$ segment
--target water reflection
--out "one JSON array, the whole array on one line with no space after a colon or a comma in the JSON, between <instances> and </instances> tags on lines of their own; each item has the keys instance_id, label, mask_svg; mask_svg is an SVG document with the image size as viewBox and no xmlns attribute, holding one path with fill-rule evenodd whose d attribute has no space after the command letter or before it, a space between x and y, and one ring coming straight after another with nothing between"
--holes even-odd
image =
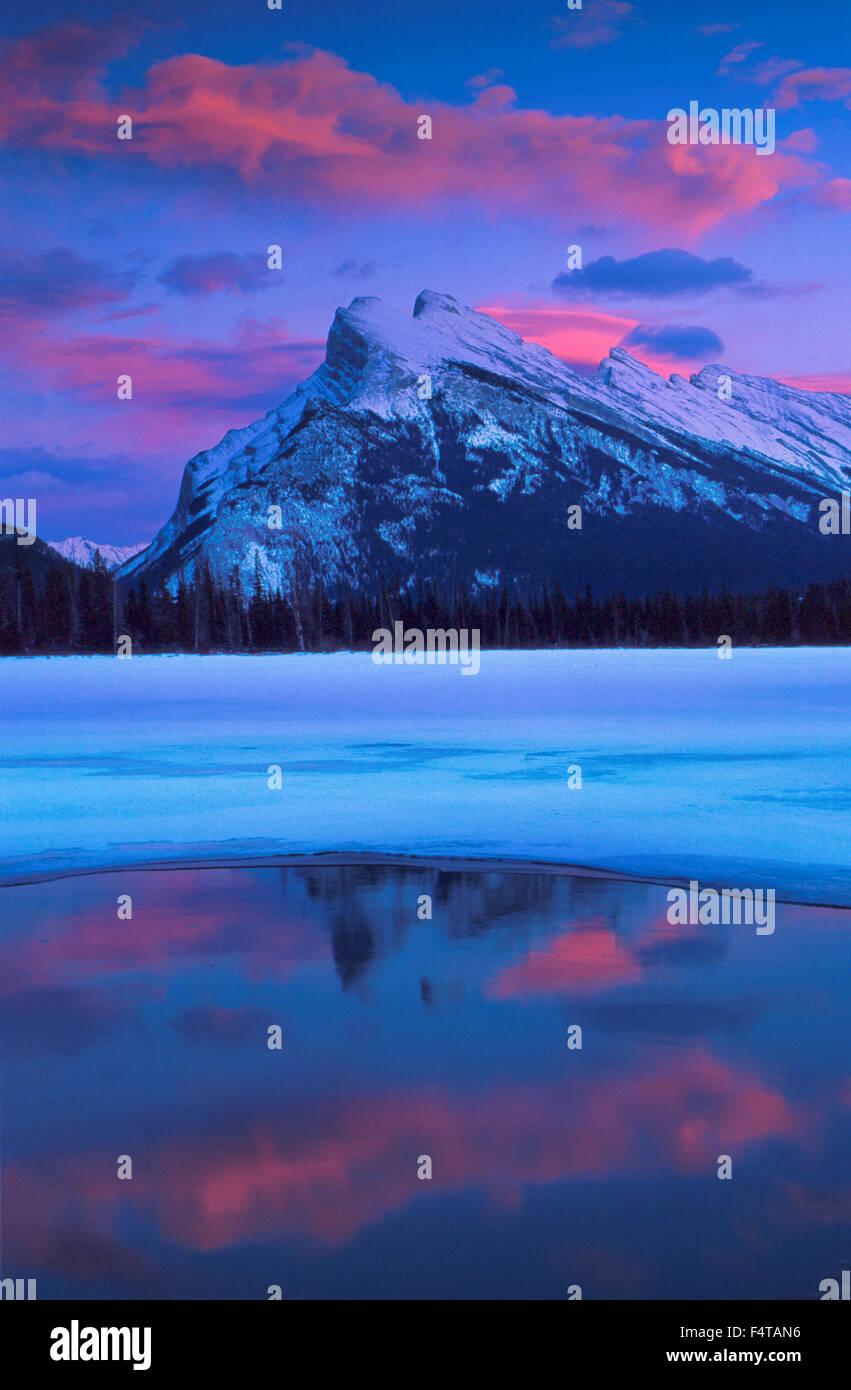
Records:
<instances>
[{"instance_id":1,"label":"water reflection","mask_svg":"<svg viewBox=\"0 0 851 1390\"><path fill-rule=\"evenodd\" d=\"M761 938L748 928L672 928L663 888L532 872L386 867L363 863L344 867L120 873L3 890L0 995L2 1002L2 1273L38 1275L40 1297L264 1298L269 1283L283 1284L286 1297L564 1298L567 1284L580 1282L587 1297L808 1297L845 1257L851 1233L849 1022L844 1005L851 972L851 913L779 906L775 935ZM116 1179L118 1154L133 1155L133 1182ZM719 1154L733 1157L733 1182L715 1177ZM582 1026L583 1049L567 1049L567 1028ZM132 896L132 920L117 919L118 896ZM417 1180L417 1159L432 1157L433 1179ZM271 1024L283 1029L282 1051L266 1047ZM422 920L422 895L430 896L432 917Z\"/></svg>"}]
</instances>

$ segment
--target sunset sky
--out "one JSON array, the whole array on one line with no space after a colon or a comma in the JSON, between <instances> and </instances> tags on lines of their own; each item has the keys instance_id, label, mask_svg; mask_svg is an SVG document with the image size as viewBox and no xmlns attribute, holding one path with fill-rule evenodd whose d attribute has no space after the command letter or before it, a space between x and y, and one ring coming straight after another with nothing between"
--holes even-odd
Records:
<instances>
[{"instance_id":1,"label":"sunset sky","mask_svg":"<svg viewBox=\"0 0 851 1390\"><path fill-rule=\"evenodd\" d=\"M107 0L45 0L36 10L5 5L0 44L0 130L4 194L0 208L0 495L38 498L40 535L56 540L72 533L119 545L147 541L170 514L186 459L275 406L320 362L334 309L365 293L407 310L425 286L485 310L587 372L618 343L661 371L688 374L710 361L812 388L851 391L851 140L851 21L846 0L653 4L646 0L585 0L580 12L551 0L425 0L419 5L287 1L272 11L264 0L191 0L126 9ZM768 157L746 147L668 145L667 112L694 99L708 107L776 107L777 149ZM567 275L567 247L582 246L584 271ZM283 271L266 269L266 247L282 246ZM133 378L133 401L117 400L116 377ZM133 116L133 140L117 139L117 119ZM432 117L433 139L416 138L421 114Z\"/></svg>"}]
</instances>

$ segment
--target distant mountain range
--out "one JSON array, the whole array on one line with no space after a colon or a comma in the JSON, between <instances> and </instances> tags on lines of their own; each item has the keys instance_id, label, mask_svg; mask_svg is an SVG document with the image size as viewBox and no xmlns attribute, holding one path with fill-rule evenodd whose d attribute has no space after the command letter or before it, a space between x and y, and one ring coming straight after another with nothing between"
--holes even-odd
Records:
<instances>
[{"instance_id":1,"label":"distant mountain range","mask_svg":"<svg viewBox=\"0 0 851 1390\"><path fill-rule=\"evenodd\" d=\"M47 543L37 538L32 545L20 546L14 534L0 534L0 594L13 591L18 576L25 574L30 576L37 590L41 589L51 571L58 568L67 581L72 581L79 571L77 566L60 555Z\"/></svg>"},{"instance_id":2,"label":"distant mountain range","mask_svg":"<svg viewBox=\"0 0 851 1390\"><path fill-rule=\"evenodd\" d=\"M118 568L145 548L141 545L126 547L118 547L107 544L99 544L77 536L58 542L46 542L50 547L65 559L83 568L93 568L96 554L99 552L106 566L110 571Z\"/></svg>"},{"instance_id":3,"label":"distant mountain range","mask_svg":"<svg viewBox=\"0 0 851 1390\"><path fill-rule=\"evenodd\" d=\"M150 546L120 565L121 584L175 585L207 565L217 582L286 593L319 577L328 589L372 589L381 575L407 583L419 580L531 590L545 582L639 595L668 586L679 593L728 585L739 590L833 578L849 569L846 541L819 533L819 502L851 486L851 397L807 392L715 365L691 377L664 379L620 349L613 349L593 378L580 377L550 352L448 296L427 291L417 297L411 318L368 296L336 312L323 364L276 409L190 460L185 470L175 511Z\"/></svg>"}]
</instances>

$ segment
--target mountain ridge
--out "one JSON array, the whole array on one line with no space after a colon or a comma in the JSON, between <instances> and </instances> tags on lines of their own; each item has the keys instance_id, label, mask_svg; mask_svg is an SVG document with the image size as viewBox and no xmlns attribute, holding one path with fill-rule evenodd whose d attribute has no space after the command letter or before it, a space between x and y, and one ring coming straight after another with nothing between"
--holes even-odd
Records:
<instances>
[{"instance_id":1,"label":"mountain ridge","mask_svg":"<svg viewBox=\"0 0 851 1390\"><path fill-rule=\"evenodd\" d=\"M637 593L667 584L679 591L728 582L744 585L832 578L845 570L840 548L818 532L818 501L851 485L851 398L832 393L809 393L713 364L690 377L661 377L621 348L613 348L592 378L581 377L546 349L449 296L426 290L418 295L410 317L372 296L359 296L333 316L324 362L278 408L197 455L186 465L175 512L148 547L119 567L119 581L176 584L207 566L219 581L287 593L321 578L326 588L366 589L384 575L404 583L438 577L473 587L496 584L528 589L543 581L594 587L609 583ZM582 530L568 530L569 507L582 508ZM280 529L269 528L269 508L280 508ZM730 400L719 397L720 378L729 382Z\"/></svg>"},{"instance_id":2,"label":"mountain ridge","mask_svg":"<svg viewBox=\"0 0 851 1390\"><path fill-rule=\"evenodd\" d=\"M83 568L93 568L96 554L100 553L106 567L111 571L117 569L147 547L142 545L119 547L108 544L99 544L79 536L74 536L61 541L48 541L47 545L64 559Z\"/></svg>"}]
</instances>

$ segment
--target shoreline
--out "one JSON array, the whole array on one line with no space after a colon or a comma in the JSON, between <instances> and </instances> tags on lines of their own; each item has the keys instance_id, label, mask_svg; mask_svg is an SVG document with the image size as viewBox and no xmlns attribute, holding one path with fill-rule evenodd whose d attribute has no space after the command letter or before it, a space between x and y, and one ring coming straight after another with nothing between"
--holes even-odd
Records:
<instances>
[{"instance_id":1,"label":"shoreline","mask_svg":"<svg viewBox=\"0 0 851 1390\"><path fill-rule=\"evenodd\" d=\"M691 879L679 876L640 875L623 871L557 861L522 858L410 854L396 852L327 850L308 853L221 856L204 858L183 855L142 861L127 861L110 865L67 867L0 878L0 889L32 886L69 879L141 872L180 872L206 870L284 868L333 868L369 865L385 868L423 869L450 872L472 872L533 873L572 878L593 879L663 888L687 888ZM789 896L788 890L777 890L776 902L784 905L824 909L828 911L851 911L849 903L816 901L807 897ZM703 881L702 887L715 886Z\"/></svg>"}]
</instances>

